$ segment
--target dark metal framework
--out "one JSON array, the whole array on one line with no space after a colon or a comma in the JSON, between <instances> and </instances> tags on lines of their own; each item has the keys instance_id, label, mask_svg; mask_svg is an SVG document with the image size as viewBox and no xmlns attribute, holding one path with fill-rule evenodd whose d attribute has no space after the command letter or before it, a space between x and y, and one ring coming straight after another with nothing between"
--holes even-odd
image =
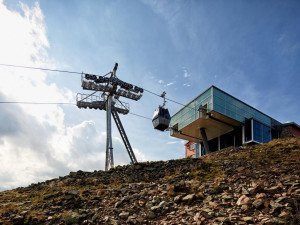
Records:
<instances>
[{"instance_id":1,"label":"dark metal framework","mask_svg":"<svg viewBox=\"0 0 300 225\"><path fill-rule=\"evenodd\" d=\"M91 74L82 74L82 88L85 90L90 90L95 92L89 94L85 94L77 93L77 106L80 108L86 108L104 110L106 111L107 136L106 145L106 160L105 169L106 171L113 167L114 167L114 162L112 141L111 128L111 115L112 115L132 163L137 163L137 161L125 131L118 114L120 113L125 115L129 113L130 108L128 103L122 102L118 98L123 97L128 98L136 101L140 99L143 93L143 89L139 87L125 82L121 80L116 77L116 71L119 63L116 63L113 71L107 74L108 76L110 73L110 77L93 75ZM103 93L100 96L96 95L98 91Z\"/></svg>"}]
</instances>

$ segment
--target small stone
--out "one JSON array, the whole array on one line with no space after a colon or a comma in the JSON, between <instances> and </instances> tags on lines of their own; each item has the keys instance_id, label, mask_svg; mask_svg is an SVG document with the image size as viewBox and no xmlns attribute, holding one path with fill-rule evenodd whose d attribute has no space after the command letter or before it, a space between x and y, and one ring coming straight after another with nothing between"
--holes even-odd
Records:
<instances>
[{"instance_id":1,"label":"small stone","mask_svg":"<svg viewBox=\"0 0 300 225\"><path fill-rule=\"evenodd\" d=\"M150 209L153 205L150 201L148 202L147 202L145 206L146 206L146 208Z\"/></svg>"},{"instance_id":2,"label":"small stone","mask_svg":"<svg viewBox=\"0 0 300 225\"><path fill-rule=\"evenodd\" d=\"M209 202L209 206L212 208L217 208L218 204L219 203L213 202Z\"/></svg>"},{"instance_id":3,"label":"small stone","mask_svg":"<svg viewBox=\"0 0 300 225\"><path fill-rule=\"evenodd\" d=\"M262 208L264 203L263 202L262 200L256 200L252 203L255 208L258 209Z\"/></svg>"},{"instance_id":4,"label":"small stone","mask_svg":"<svg viewBox=\"0 0 300 225\"><path fill-rule=\"evenodd\" d=\"M20 215L24 215L23 216L27 214L28 212L29 211L25 211L25 210L21 212Z\"/></svg>"},{"instance_id":5,"label":"small stone","mask_svg":"<svg viewBox=\"0 0 300 225\"><path fill-rule=\"evenodd\" d=\"M248 189L247 191L244 187L242 190L242 194L245 195L249 194Z\"/></svg>"},{"instance_id":6,"label":"small stone","mask_svg":"<svg viewBox=\"0 0 300 225\"><path fill-rule=\"evenodd\" d=\"M179 196L174 197L174 201L175 203L179 203L182 199L182 195L177 195Z\"/></svg>"},{"instance_id":7,"label":"small stone","mask_svg":"<svg viewBox=\"0 0 300 225\"><path fill-rule=\"evenodd\" d=\"M152 211L150 211L148 215L149 220L150 219L154 219L156 216L156 214Z\"/></svg>"},{"instance_id":8,"label":"small stone","mask_svg":"<svg viewBox=\"0 0 300 225\"><path fill-rule=\"evenodd\" d=\"M159 210L161 207L157 205L158 206L153 206L151 207L151 211L159 211Z\"/></svg>"},{"instance_id":9,"label":"small stone","mask_svg":"<svg viewBox=\"0 0 300 225\"><path fill-rule=\"evenodd\" d=\"M282 205L278 203L272 203L270 204L271 208L270 213L274 215L274 214L278 214L277 215L280 213L282 206Z\"/></svg>"},{"instance_id":10,"label":"small stone","mask_svg":"<svg viewBox=\"0 0 300 225\"><path fill-rule=\"evenodd\" d=\"M272 219L273 224L286 224L286 221L285 220L281 218L276 217Z\"/></svg>"},{"instance_id":11,"label":"small stone","mask_svg":"<svg viewBox=\"0 0 300 225\"><path fill-rule=\"evenodd\" d=\"M160 204L156 206L152 206L151 209L153 211L159 211L164 208L166 207L167 203L164 201L163 201L159 203Z\"/></svg>"},{"instance_id":12,"label":"small stone","mask_svg":"<svg viewBox=\"0 0 300 225\"><path fill-rule=\"evenodd\" d=\"M230 200L232 199L232 196L228 195L226 195L226 194L222 196L222 199L227 200L225 201Z\"/></svg>"},{"instance_id":13,"label":"small stone","mask_svg":"<svg viewBox=\"0 0 300 225\"><path fill-rule=\"evenodd\" d=\"M300 195L300 189L296 189L295 192L296 195Z\"/></svg>"},{"instance_id":14,"label":"small stone","mask_svg":"<svg viewBox=\"0 0 300 225\"><path fill-rule=\"evenodd\" d=\"M249 209L248 205L242 205L241 210L243 211L247 211Z\"/></svg>"},{"instance_id":15,"label":"small stone","mask_svg":"<svg viewBox=\"0 0 300 225\"><path fill-rule=\"evenodd\" d=\"M254 222L253 217L244 217L242 218L244 222L245 221L247 223L253 223Z\"/></svg>"},{"instance_id":16,"label":"small stone","mask_svg":"<svg viewBox=\"0 0 300 225\"><path fill-rule=\"evenodd\" d=\"M117 201L115 204L115 208L118 208L122 203L122 201Z\"/></svg>"},{"instance_id":17,"label":"small stone","mask_svg":"<svg viewBox=\"0 0 300 225\"><path fill-rule=\"evenodd\" d=\"M246 168L242 167L238 167L236 170L240 173L241 172Z\"/></svg>"},{"instance_id":18,"label":"small stone","mask_svg":"<svg viewBox=\"0 0 300 225\"><path fill-rule=\"evenodd\" d=\"M216 219L217 221L222 223L226 223L230 222L230 219L227 217L217 217Z\"/></svg>"},{"instance_id":19,"label":"small stone","mask_svg":"<svg viewBox=\"0 0 300 225\"><path fill-rule=\"evenodd\" d=\"M204 204L206 204L210 202L211 200L212 202L212 198L213 199L211 195L208 195L203 201Z\"/></svg>"},{"instance_id":20,"label":"small stone","mask_svg":"<svg viewBox=\"0 0 300 225\"><path fill-rule=\"evenodd\" d=\"M204 194L202 192L198 192L195 197L198 199L204 199Z\"/></svg>"},{"instance_id":21,"label":"small stone","mask_svg":"<svg viewBox=\"0 0 300 225\"><path fill-rule=\"evenodd\" d=\"M116 220L112 218L110 220L110 224L113 225L120 225L121 224L120 221Z\"/></svg>"},{"instance_id":22,"label":"small stone","mask_svg":"<svg viewBox=\"0 0 300 225\"><path fill-rule=\"evenodd\" d=\"M97 195L98 197L103 195L105 192L103 189L99 189L97 192Z\"/></svg>"},{"instance_id":23,"label":"small stone","mask_svg":"<svg viewBox=\"0 0 300 225\"><path fill-rule=\"evenodd\" d=\"M264 191L264 189L263 185L257 184L259 185L255 185L253 188L253 189L250 190L250 194L255 194L260 193Z\"/></svg>"},{"instance_id":24,"label":"small stone","mask_svg":"<svg viewBox=\"0 0 300 225\"><path fill-rule=\"evenodd\" d=\"M79 222L81 218L80 214L76 212L69 212L64 218L65 222L67 225L70 224L70 225L73 224L79 223Z\"/></svg>"},{"instance_id":25,"label":"small stone","mask_svg":"<svg viewBox=\"0 0 300 225\"><path fill-rule=\"evenodd\" d=\"M282 211L279 215L278 217L283 218L288 218L292 215L290 213L286 211Z\"/></svg>"},{"instance_id":26,"label":"small stone","mask_svg":"<svg viewBox=\"0 0 300 225\"><path fill-rule=\"evenodd\" d=\"M236 204L239 205L246 205L250 203L250 199L245 195L242 195L238 200Z\"/></svg>"},{"instance_id":27,"label":"small stone","mask_svg":"<svg viewBox=\"0 0 300 225\"><path fill-rule=\"evenodd\" d=\"M133 164L133 169L138 170L142 169L142 166L139 164L135 164L134 166Z\"/></svg>"},{"instance_id":28,"label":"small stone","mask_svg":"<svg viewBox=\"0 0 300 225\"><path fill-rule=\"evenodd\" d=\"M141 224L144 220L144 218L142 217L137 217L136 219L139 224Z\"/></svg>"},{"instance_id":29,"label":"small stone","mask_svg":"<svg viewBox=\"0 0 300 225\"><path fill-rule=\"evenodd\" d=\"M135 216L129 216L127 220L127 223L132 224L137 224L137 221Z\"/></svg>"},{"instance_id":30,"label":"small stone","mask_svg":"<svg viewBox=\"0 0 300 225\"><path fill-rule=\"evenodd\" d=\"M281 191L281 187L277 186L274 186L266 190L268 191L268 192L272 194L276 194L280 192Z\"/></svg>"},{"instance_id":31,"label":"small stone","mask_svg":"<svg viewBox=\"0 0 300 225\"><path fill-rule=\"evenodd\" d=\"M187 195L184 197L182 199L183 202L188 202L188 203L192 202L195 197L195 194L191 194Z\"/></svg>"},{"instance_id":32,"label":"small stone","mask_svg":"<svg viewBox=\"0 0 300 225\"><path fill-rule=\"evenodd\" d=\"M195 222L196 221L197 222L199 220L200 214L198 211L194 216L193 218Z\"/></svg>"},{"instance_id":33,"label":"small stone","mask_svg":"<svg viewBox=\"0 0 300 225\"><path fill-rule=\"evenodd\" d=\"M160 202L159 206L160 208L164 208L167 204L165 201L161 201L163 202Z\"/></svg>"},{"instance_id":34,"label":"small stone","mask_svg":"<svg viewBox=\"0 0 300 225\"><path fill-rule=\"evenodd\" d=\"M206 208L202 208L202 211L201 209L200 214L206 218L207 219L213 218L215 215L214 211L212 209Z\"/></svg>"},{"instance_id":35,"label":"small stone","mask_svg":"<svg viewBox=\"0 0 300 225\"><path fill-rule=\"evenodd\" d=\"M99 218L99 214L97 213L93 215L95 216L92 217L92 221L94 222Z\"/></svg>"},{"instance_id":36,"label":"small stone","mask_svg":"<svg viewBox=\"0 0 300 225\"><path fill-rule=\"evenodd\" d=\"M267 197L266 196L266 194L264 193L260 193L256 194L256 198L258 199Z\"/></svg>"},{"instance_id":37,"label":"small stone","mask_svg":"<svg viewBox=\"0 0 300 225\"><path fill-rule=\"evenodd\" d=\"M141 199L138 201L139 206L141 206L142 207L145 203L145 201Z\"/></svg>"},{"instance_id":38,"label":"small stone","mask_svg":"<svg viewBox=\"0 0 300 225\"><path fill-rule=\"evenodd\" d=\"M277 198L275 202L279 203L286 199L286 197L281 197Z\"/></svg>"},{"instance_id":39,"label":"small stone","mask_svg":"<svg viewBox=\"0 0 300 225\"><path fill-rule=\"evenodd\" d=\"M184 181L180 181L180 182L174 184L174 191L177 192L185 191L186 190L186 186Z\"/></svg>"},{"instance_id":40,"label":"small stone","mask_svg":"<svg viewBox=\"0 0 300 225\"><path fill-rule=\"evenodd\" d=\"M123 219L127 219L129 215L129 212L121 212L119 215L120 218Z\"/></svg>"}]
</instances>

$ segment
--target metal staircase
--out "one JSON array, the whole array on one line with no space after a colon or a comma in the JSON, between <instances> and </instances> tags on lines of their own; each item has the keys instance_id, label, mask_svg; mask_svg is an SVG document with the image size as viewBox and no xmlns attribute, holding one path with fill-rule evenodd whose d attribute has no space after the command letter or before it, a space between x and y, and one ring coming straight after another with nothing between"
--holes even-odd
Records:
<instances>
[{"instance_id":1,"label":"metal staircase","mask_svg":"<svg viewBox=\"0 0 300 225\"><path fill-rule=\"evenodd\" d=\"M130 158L132 162L132 164L137 163L137 162L136 158L129 141L128 139L125 131L122 124L117 111L112 107L111 113L113 117L118 129L123 141L128 153Z\"/></svg>"}]
</instances>

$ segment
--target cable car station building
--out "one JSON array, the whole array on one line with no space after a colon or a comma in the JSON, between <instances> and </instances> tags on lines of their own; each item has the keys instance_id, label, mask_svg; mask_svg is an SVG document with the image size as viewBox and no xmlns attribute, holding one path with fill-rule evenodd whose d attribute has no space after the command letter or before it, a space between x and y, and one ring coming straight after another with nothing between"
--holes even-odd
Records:
<instances>
[{"instance_id":1,"label":"cable car station building","mask_svg":"<svg viewBox=\"0 0 300 225\"><path fill-rule=\"evenodd\" d=\"M196 150L196 157L231 146L240 146L249 143L264 143L276 138L280 137L281 130L283 125L274 119L214 86L212 86L206 90L178 111L171 117L170 126L170 135L179 138L190 141L186 145L186 147L193 146ZM300 128L297 124L296 128L300 131ZM191 144L195 142L197 146Z\"/></svg>"}]
</instances>

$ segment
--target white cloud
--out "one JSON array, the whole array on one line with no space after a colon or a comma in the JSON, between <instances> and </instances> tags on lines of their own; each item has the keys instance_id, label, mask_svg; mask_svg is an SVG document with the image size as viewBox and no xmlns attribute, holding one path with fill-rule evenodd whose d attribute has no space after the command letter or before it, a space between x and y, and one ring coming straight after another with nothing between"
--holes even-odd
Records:
<instances>
[{"instance_id":1,"label":"white cloud","mask_svg":"<svg viewBox=\"0 0 300 225\"><path fill-rule=\"evenodd\" d=\"M138 162L145 162L146 161L146 157L145 156L139 149L133 148L134 153Z\"/></svg>"},{"instance_id":2,"label":"white cloud","mask_svg":"<svg viewBox=\"0 0 300 225\"><path fill-rule=\"evenodd\" d=\"M0 190L12 188L56 177L65 175L71 171L104 169L106 133L97 131L94 121L85 121L71 126L66 124L64 109L56 105L25 105L1 104L0 121L1 125L0 132ZM7 9L4 3L0 0L0 27L1 31L0 40L0 63L40 67L47 67L56 68L47 62L54 61L48 58L47 51L50 46L47 37L43 13L37 3L31 8L24 4L20 4L23 14ZM60 102L74 102L72 91L67 89L59 89L56 84L47 82L47 73L37 70L29 70L7 67L0 67L0 101ZM128 164L130 159L120 138L114 137L115 164ZM138 149L134 149L138 159L144 161L145 157Z\"/></svg>"},{"instance_id":3,"label":"white cloud","mask_svg":"<svg viewBox=\"0 0 300 225\"><path fill-rule=\"evenodd\" d=\"M180 142L175 141L171 141L166 143L169 145L174 144L178 144Z\"/></svg>"},{"instance_id":4,"label":"white cloud","mask_svg":"<svg viewBox=\"0 0 300 225\"><path fill-rule=\"evenodd\" d=\"M165 82L162 80L158 80L159 85L160 84L163 84Z\"/></svg>"},{"instance_id":5,"label":"white cloud","mask_svg":"<svg viewBox=\"0 0 300 225\"><path fill-rule=\"evenodd\" d=\"M187 83L184 83L183 86L190 87L191 85Z\"/></svg>"},{"instance_id":6,"label":"white cloud","mask_svg":"<svg viewBox=\"0 0 300 225\"><path fill-rule=\"evenodd\" d=\"M167 86L171 86L175 84L175 82L170 82L165 85Z\"/></svg>"},{"instance_id":7,"label":"white cloud","mask_svg":"<svg viewBox=\"0 0 300 225\"><path fill-rule=\"evenodd\" d=\"M183 76L184 78L188 78L191 77L191 74L189 73L188 72L186 69L183 69Z\"/></svg>"},{"instance_id":8,"label":"white cloud","mask_svg":"<svg viewBox=\"0 0 300 225\"><path fill-rule=\"evenodd\" d=\"M181 9L182 7L181 2L177 0L176 1L172 1L171 3L166 1L156 0L150 1L142 0L143 3L150 6L155 13L159 15L164 17L167 20L172 20Z\"/></svg>"}]
</instances>

